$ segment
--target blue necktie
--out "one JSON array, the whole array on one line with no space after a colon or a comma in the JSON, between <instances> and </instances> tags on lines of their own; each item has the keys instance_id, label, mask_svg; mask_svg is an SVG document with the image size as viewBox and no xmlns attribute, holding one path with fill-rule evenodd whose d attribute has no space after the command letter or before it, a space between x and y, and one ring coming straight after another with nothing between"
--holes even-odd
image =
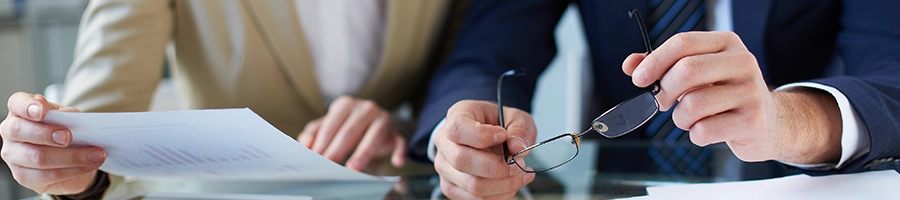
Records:
<instances>
[{"instance_id":1,"label":"blue necktie","mask_svg":"<svg viewBox=\"0 0 900 200\"><path fill-rule=\"evenodd\" d=\"M711 149L698 147L690 142L687 132L676 127L671 117L674 107L668 111L660 113L648 124L646 133L651 139L652 146L648 149L649 157L658 165L660 173L668 174L678 179L688 176L701 177L707 177L711 175L711 169L707 165L712 156ZM705 29L705 21L706 9L705 0L649 0L651 14L647 20L651 27L648 32L653 48L657 47L670 37L680 32Z\"/></svg>"}]
</instances>

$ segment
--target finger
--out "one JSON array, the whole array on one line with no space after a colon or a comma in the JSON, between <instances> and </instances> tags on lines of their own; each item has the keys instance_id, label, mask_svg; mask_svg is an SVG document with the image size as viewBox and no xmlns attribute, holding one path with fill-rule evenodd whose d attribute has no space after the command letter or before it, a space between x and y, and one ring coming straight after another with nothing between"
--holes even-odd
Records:
<instances>
[{"instance_id":1,"label":"finger","mask_svg":"<svg viewBox=\"0 0 900 200\"><path fill-rule=\"evenodd\" d=\"M2 156L6 162L23 167L35 169L48 169L78 167L98 167L104 162L106 155L102 148L96 147L68 148L62 148L21 143L14 142L3 145Z\"/></svg>"},{"instance_id":2,"label":"finger","mask_svg":"<svg viewBox=\"0 0 900 200\"><path fill-rule=\"evenodd\" d=\"M402 137L398 135L396 135L395 137L394 135L395 148L392 154L392 158L391 162L394 167L399 168L403 167L405 164L406 156L405 156L407 144L406 140Z\"/></svg>"},{"instance_id":3,"label":"finger","mask_svg":"<svg viewBox=\"0 0 900 200\"><path fill-rule=\"evenodd\" d=\"M535 143L537 130L532 117L526 112L516 109L511 108L505 113L509 113L507 130L508 138L508 147L509 152L517 152L528 147Z\"/></svg>"},{"instance_id":4,"label":"finger","mask_svg":"<svg viewBox=\"0 0 900 200\"><path fill-rule=\"evenodd\" d=\"M451 141L457 144L466 145L475 148L485 148L501 144L507 140L507 131L501 127L496 125L481 123L471 118L465 117L451 118L448 116L447 123L441 129L446 132L446 137Z\"/></svg>"},{"instance_id":5,"label":"finger","mask_svg":"<svg viewBox=\"0 0 900 200\"><path fill-rule=\"evenodd\" d=\"M34 98L48 106L49 110L56 110L66 112L71 112L75 111L80 112L79 110L73 107L70 107L61 105L51 102L48 101L43 95L39 94L33 94Z\"/></svg>"},{"instance_id":6,"label":"finger","mask_svg":"<svg viewBox=\"0 0 900 200\"><path fill-rule=\"evenodd\" d=\"M749 92L740 85L729 84L727 85L718 85L690 91L684 94L673 112L672 118L676 126L685 130L690 130L692 125L696 122L704 118L728 111L736 109L741 105L747 102L749 98L747 96Z\"/></svg>"},{"instance_id":7,"label":"finger","mask_svg":"<svg viewBox=\"0 0 900 200\"><path fill-rule=\"evenodd\" d=\"M447 165L452 167L459 171L477 176L489 178L501 178L522 171L513 165L507 165L505 161L504 155L502 155L502 146L496 146L489 149L477 149L462 145L458 145L448 141L442 141L439 145L436 139L436 145L438 148L437 154L443 156L446 160Z\"/></svg>"},{"instance_id":8,"label":"finger","mask_svg":"<svg viewBox=\"0 0 900 200\"><path fill-rule=\"evenodd\" d=\"M441 177L440 186L444 195L450 199L502 199L500 200L511 199L516 194L517 190L508 193L496 195L485 197L480 197L469 193L462 188L454 184Z\"/></svg>"},{"instance_id":9,"label":"finger","mask_svg":"<svg viewBox=\"0 0 900 200\"><path fill-rule=\"evenodd\" d=\"M528 183L533 180L534 174L522 172L520 169L518 173L512 175L508 174L498 178L487 178L454 170L454 168L446 168L446 158L442 156L437 156L435 159L436 170L438 170L438 166L442 166L439 173L441 178L455 185L460 187L467 193L477 196L491 196L509 193L513 193Z\"/></svg>"},{"instance_id":10,"label":"finger","mask_svg":"<svg viewBox=\"0 0 900 200\"><path fill-rule=\"evenodd\" d=\"M17 92L12 95L8 100L8 108L10 115L19 117L33 121L42 121L49 107L46 102L41 100L44 98L36 98L36 95L32 95L27 93L21 92Z\"/></svg>"},{"instance_id":11,"label":"finger","mask_svg":"<svg viewBox=\"0 0 900 200\"><path fill-rule=\"evenodd\" d=\"M19 142L60 147L65 147L71 144L72 138L71 132L67 128L31 121L14 116L10 116L0 124L0 134L4 138L15 142Z\"/></svg>"},{"instance_id":12,"label":"finger","mask_svg":"<svg viewBox=\"0 0 900 200\"><path fill-rule=\"evenodd\" d=\"M735 33L728 32L685 32L674 35L652 53L647 56L635 69L632 76L633 82L636 86L643 87L648 86L660 78L672 66L679 60L685 57L694 55L714 53L722 51L735 39L739 41Z\"/></svg>"},{"instance_id":13,"label":"finger","mask_svg":"<svg viewBox=\"0 0 900 200\"><path fill-rule=\"evenodd\" d=\"M60 182L75 177L97 171L97 167L76 167L52 169L34 169L13 165L9 165L14 179L20 184L29 188L44 187L51 184Z\"/></svg>"},{"instance_id":14,"label":"finger","mask_svg":"<svg viewBox=\"0 0 900 200\"><path fill-rule=\"evenodd\" d=\"M312 148L312 145L315 138L315 136L321 125L321 119L317 119L310 122L305 126L303 132L302 130L298 137L298 142L301 142L300 143L308 148Z\"/></svg>"},{"instance_id":15,"label":"finger","mask_svg":"<svg viewBox=\"0 0 900 200\"><path fill-rule=\"evenodd\" d=\"M507 140L506 130L502 127L494 124L499 124L498 119L497 105L491 102L483 101L464 100L456 103L448 111L445 123L439 130L446 133L444 137L448 138L455 143L466 145L477 148L485 148L499 144Z\"/></svg>"},{"instance_id":16,"label":"finger","mask_svg":"<svg viewBox=\"0 0 900 200\"><path fill-rule=\"evenodd\" d=\"M691 141L698 146L705 146L725 141L733 140L745 130L751 128L747 125L752 121L738 112L740 111L730 111L728 112L720 113L697 121L691 128L689 133Z\"/></svg>"},{"instance_id":17,"label":"finger","mask_svg":"<svg viewBox=\"0 0 900 200\"><path fill-rule=\"evenodd\" d=\"M378 131L385 131L385 123L390 123L390 117L385 111L381 111L377 104L370 101L364 101L357 104L350 115L341 127L325 150L323 156L337 162L343 162L351 151L355 149L364 135L373 134L383 134ZM382 127L371 127L377 123Z\"/></svg>"},{"instance_id":18,"label":"finger","mask_svg":"<svg viewBox=\"0 0 900 200\"><path fill-rule=\"evenodd\" d=\"M328 112L323 119L322 124L316 135L316 137L313 143L313 151L319 154L323 154L324 152L336 133L353 110L353 105L355 100L349 97L340 97L333 102L329 108Z\"/></svg>"},{"instance_id":19,"label":"finger","mask_svg":"<svg viewBox=\"0 0 900 200\"><path fill-rule=\"evenodd\" d=\"M647 54L645 53L633 53L626 57L626 58L623 62L622 68L624 73L629 76L632 76L634 71L636 68L644 58L646 58Z\"/></svg>"},{"instance_id":20,"label":"finger","mask_svg":"<svg viewBox=\"0 0 900 200\"><path fill-rule=\"evenodd\" d=\"M677 62L660 80L661 90L656 96L660 103L661 110L668 110L681 95L690 90L711 85L720 84L739 83L761 75L755 59L749 52L737 51L712 54L705 54L685 57ZM752 63L752 67L748 66L748 63Z\"/></svg>"},{"instance_id":21,"label":"finger","mask_svg":"<svg viewBox=\"0 0 900 200\"><path fill-rule=\"evenodd\" d=\"M356 147L351 157L347 161L347 167L358 171L364 169L371 159L376 156L381 155L384 148L385 148L385 144L389 144L387 139L391 138L391 134L398 134L390 128L389 116L385 115L376 119L365 133L361 141L358 141L359 145L355 143L351 146L346 147L348 151ZM346 153L342 156L346 157Z\"/></svg>"}]
</instances>

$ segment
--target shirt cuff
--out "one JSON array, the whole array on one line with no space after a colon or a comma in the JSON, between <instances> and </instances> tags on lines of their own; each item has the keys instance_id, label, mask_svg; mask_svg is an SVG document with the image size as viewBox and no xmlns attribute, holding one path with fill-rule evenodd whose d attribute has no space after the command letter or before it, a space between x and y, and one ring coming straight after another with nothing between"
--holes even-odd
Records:
<instances>
[{"instance_id":1,"label":"shirt cuff","mask_svg":"<svg viewBox=\"0 0 900 200\"><path fill-rule=\"evenodd\" d=\"M431 135L428 140L427 155L430 161L434 162L436 156L436 152L437 150L433 140L434 136L444 123L446 119L447 118L444 118L437 124L431 133Z\"/></svg>"},{"instance_id":2,"label":"shirt cuff","mask_svg":"<svg viewBox=\"0 0 900 200\"><path fill-rule=\"evenodd\" d=\"M836 88L818 83L810 82L800 82L784 85L774 90L776 91L783 90L791 88L802 87L812 88L822 90L831 94L835 99L838 105L841 115L842 123L841 156L837 164L826 163L818 164L801 164L782 162L782 163L805 169L812 169L827 170L839 168L843 166L850 160L866 154L870 151L870 138L866 125L859 115L852 106L846 96Z\"/></svg>"}]
</instances>

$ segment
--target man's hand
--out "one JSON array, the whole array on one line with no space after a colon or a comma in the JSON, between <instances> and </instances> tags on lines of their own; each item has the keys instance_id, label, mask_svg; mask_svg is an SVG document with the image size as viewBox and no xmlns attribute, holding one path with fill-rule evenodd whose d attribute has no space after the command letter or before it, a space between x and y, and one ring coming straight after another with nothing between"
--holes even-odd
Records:
<instances>
[{"instance_id":1,"label":"man's hand","mask_svg":"<svg viewBox=\"0 0 900 200\"><path fill-rule=\"evenodd\" d=\"M678 99L678 105L673 112L673 121L679 128L690 131L691 142L701 146L725 141L739 159L746 161L776 160L795 163L815 163L836 162L840 156L841 123L839 110L833 97L826 93L815 90L794 90L782 92L771 92L766 84L756 59L747 49L737 35L731 32L688 32L678 34L669 39L651 54L636 53L629 56L623 63L623 71L631 76L636 86L645 87L660 79L661 91L657 96L662 110L669 110Z\"/></svg>"},{"instance_id":2,"label":"man's hand","mask_svg":"<svg viewBox=\"0 0 900 200\"><path fill-rule=\"evenodd\" d=\"M497 105L492 102L464 100L453 105L448 111L444 124L432 138L438 151L434 161L435 168L441 179L440 185L444 194L452 199L508 199L513 197L518 189L534 180L534 174L524 172L515 165L507 165L504 160L502 142L508 142L509 152L516 152L534 143L536 135L536 128L533 120L529 114L521 110L513 108L504 108L505 117L507 128L499 127Z\"/></svg>"},{"instance_id":3,"label":"man's hand","mask_svg":"<svg viewBox=\"0 0 900 200\"><path fill-rule=\"evenodd\" d=\"M12 95L8 102L9 115L0 125L0 136L2 136L3 144L0 154L11 170L14 178L20 184L39 193L62 194L74 194L81 193L93 184L98 169L107 157L105 151L99 147L69 147L72 140L72 134L67 128L41 123L48 110L53 110L69 112L81 112L73 107L65 107L48 102L41 96L20 92Z\"/></svg>"},{"instance_id":4,"label":"man's hand","mask_svg":"<svg viewBox=\"0 0 900 200\"><path fill-rule=\"evenodd\" d=\"M391 162L393 166L399 168L404 165L405 157L406 141L394 126L391 115L372 101L355 99L351 97L344 96L337 99L330 105L328 113L324 117L308 123L304 129L298 137L298 141L312 150L335 162L340 163L347 159L346 167L359 171L365 169L371 160L391 156ZM350 152L354 152L348 160L347 157Z\"/></svg>"}]
</instances>

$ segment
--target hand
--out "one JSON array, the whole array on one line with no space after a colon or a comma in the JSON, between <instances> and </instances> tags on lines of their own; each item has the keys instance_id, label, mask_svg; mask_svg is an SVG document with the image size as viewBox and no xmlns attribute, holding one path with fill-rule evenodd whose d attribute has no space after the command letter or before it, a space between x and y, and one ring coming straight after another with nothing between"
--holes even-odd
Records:
<instances>
[{"instance_id":1,"label":"hand","mask_svg":"<svg viewBox=\"0 0 900 200\"><path fill-rule=\"evenodd\" d=\"M771 92L766 84L756 59L747 49L737 35L731 32L688 32L678 34L669 39L651 54L631 54L623 63L623 71L631 76L636 86L645 87L660 79L661 92L655 96L660 101L660 110L669 110L678 99L678 105L673 112L673 121L679 128L690 131L691 142L701 146L725 141L739 159L746 161L776 160L795 163L819 163L837 161L840 155L840 115L834 99L829 94L812 90Z\"/></svg>"},{"instance_id":2,"label":"hand","mask_svg":"<svg viewBox=\"0 0 900 200\"><path fill-rule=\"evenodd\" d=\"M66 107L47 102L42 96L20 92L12 95L8 102L9 115L0 125L0 136L2 136L3 144L0 154L11 170L15 180L23 186L39 193L62 194L74 194L81 193L93 184L98 169L107 157L105 151L99 147L69 147L72 141L72 134L67 128L41 123L48 110L53 110L69 112L81 112L73 107Z\"/></svg>"},{"instance_id":3,"label":"hand","mask_svg":"<svg viewBox=\"0 0 900 200\"><path fill-rule=\"evenodd\" d=\"M534 174L524 172L515 165L506 165L501 143L508 142L509 152L517 152L534 143L536 135L536 128L533 120L529 114L521 110L513 108L504 108L505 117L507 128L499 127L497 105L490 102L465 100L456 103L448 111L444 124L433 137L434 143L438 150L434 162L434 166L441 180L440 185L444 194L451 199L509 199L513 197L518 189L534 180Z\"/></svg>"},{"instance_id":4,"label":"hand","mask_svg":"<svg viewBox=\"0 0 900 200\"><path fill-rule=\"evenodd\" d=\"M393 166L399 168L404 165L405 157L406 141L394 126L390 114L372 101L356 99L344 96L337 99L330 105L328 113L324 117L308 123L299 136L298 141L312 150L337 163L343 162L351 151L354 151L346 163L347 168L359 171L365 169L371 160L391 156L391 162Z\"/></svg>"}]
</instances>

